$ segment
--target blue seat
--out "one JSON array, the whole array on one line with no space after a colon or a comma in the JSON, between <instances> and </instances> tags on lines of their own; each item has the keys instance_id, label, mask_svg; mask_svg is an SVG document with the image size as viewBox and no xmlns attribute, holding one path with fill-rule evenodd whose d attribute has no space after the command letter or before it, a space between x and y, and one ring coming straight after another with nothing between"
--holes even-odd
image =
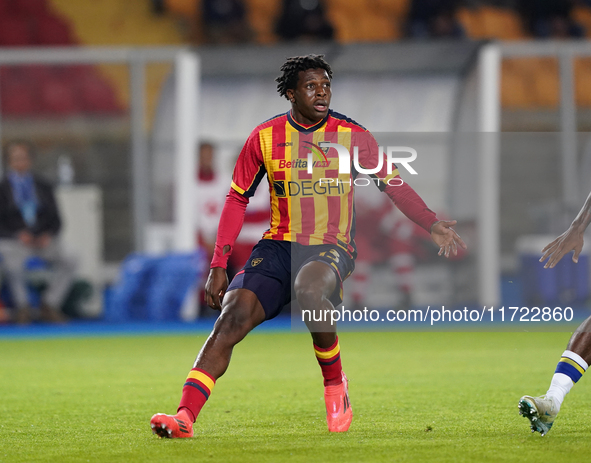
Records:
<instances>
[{"instance_id":1,"label":"blue seat","mask_svg":"<svg viewBox=\"0 0 591 463\"><path fill-rule=\"evenodd\" d=\"M198 251L193 253L181 254L171 254L164 256L151 256L139 254L133 254L127 257L121 266L119 282L109 289L105 302L104 319L111 322L118 322L142 320L149 321L179 320L183 301L190 290L195 287L202 277L206 262L204 251Z\"/></svg>"}]
</instances>

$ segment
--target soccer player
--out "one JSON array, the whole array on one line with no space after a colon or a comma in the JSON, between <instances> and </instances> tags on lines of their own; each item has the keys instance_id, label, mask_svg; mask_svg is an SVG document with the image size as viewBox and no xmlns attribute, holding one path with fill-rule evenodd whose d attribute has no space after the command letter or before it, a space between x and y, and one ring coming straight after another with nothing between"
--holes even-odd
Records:
<instances>
[{"instance_id":1,"label":"soccer player","mask_svg":"<svg viewBox=\"0 0 591 463\"><path fill-rule=\"evenodd\" d=\"M320 54L288 58L281 68L282 74L276 79L278 92L291 102L291 110L268 120L255 128L247 140L236 163L232 182L220 220L214 254L206 287L208 305L221 311L212 332L199 353L183 387L182 397L176 415L155 414L151 420L152 431L162 437L193 437L192 425L211 394L216 382L227 369L234 346L259 324L276 316L294 297L303 310L330 310L342 300L342 283L353 271L356 252L354 241L353 179L356 173L338 173L339 159L336 149L328 149L322 161L314 161L313 173L308 172L308 153L322 141L338 142L350 146L357 141L360 165L373 169L378 163L378 145L369 132L354 121L330 109L332 70ZM336 330L320 323L309 323L314 349L323 377L328 429L332 432L348 431L352 418L347 379L342 370L339 344ZM378 188L389 196L407 216L427 230L439 248L439 255L457 254L457 246L467 247L452 227L456 221L440 221L409 185L402 182L395 167L389 173L385 162L373 177ZM270 226L253 250L248 262L228 286L226 264L242 225L246 207L257 186L266 173L269 185L271 208Z\"/></svg>"},{"instance_id":2,"label":"soccer player","mask_svg":"<svg viewBox=\"0 0 591 463\"><path fill-rule=\"evenodd\" d=\"M591 317L588 317L576 330L571 337L564 352L559 361L551 381L550 387L545 395L540 397L524 396L520 399L518 406L519 414L529 419L532 432L539 432L543 436L550 430L560 409L566 395L586 371L591 360ZM547 259L544 268L552 268L568 253L574 251L572 259L576 264L584 243L584 233L591 220L591 192L580 211L570 226L565 232L550 243L542 251L543 255L540 259L540 263Z\"/></svg>"}]
</instances>

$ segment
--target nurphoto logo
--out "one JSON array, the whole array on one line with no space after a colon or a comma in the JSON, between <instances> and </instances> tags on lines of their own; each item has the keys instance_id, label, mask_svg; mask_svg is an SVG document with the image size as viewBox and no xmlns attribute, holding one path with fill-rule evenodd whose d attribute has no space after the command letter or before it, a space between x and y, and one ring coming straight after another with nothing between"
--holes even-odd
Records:
<instances>
[{"instance_id":1,"label":"nurphoto logo","mask_svg":"<svg viewBox=\"0 0 591 463\"><path fill-rule=\"evenodd\" d=\"M351 156L349 150L341 144L324 141L319 142L318 145L305 141L305 148L309 150L307 161L307 173L312 175L314 167L328 167L329 163L326 154L330 148L334 148L337 152L338 156L338 174L351 174ZM410 174L415 175L419 173L409 164L417 158L417 151L411 147L397 146L387 146L386 151L387 173L391 174L393 165L403 166ZM378 173L383 168L384 158L384 147L379 146L378 163L376 167L370 168L362 168L359 162L359 147L353 146L353 164L355 168L359 173L369 175ZM400 157L394 157L394 153L408 153L410 156ZM316 162L313 160L316 156Z\"/></svg>"}]
</instances>

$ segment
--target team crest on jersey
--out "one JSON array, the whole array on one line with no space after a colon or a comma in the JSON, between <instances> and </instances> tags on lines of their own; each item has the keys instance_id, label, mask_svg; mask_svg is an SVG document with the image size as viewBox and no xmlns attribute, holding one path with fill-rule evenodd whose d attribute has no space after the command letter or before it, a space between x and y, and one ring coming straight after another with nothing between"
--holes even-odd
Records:
<instances>
[{"instance_id":1,"label":"team crest on jersey","mask_svg":"<svg viewBox=\"0 0 591 463\"><path fill-rule=\"evenodd\" d=\"M263 260L263 258L253 258L251 262L251 266L256 266L262 262Z\"/></svg>"}]
</instances>

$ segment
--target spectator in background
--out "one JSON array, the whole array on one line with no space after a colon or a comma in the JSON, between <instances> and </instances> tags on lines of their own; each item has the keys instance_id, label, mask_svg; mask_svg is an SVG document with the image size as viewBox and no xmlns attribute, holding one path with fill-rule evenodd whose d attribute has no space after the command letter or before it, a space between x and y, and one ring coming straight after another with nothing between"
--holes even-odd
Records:
<instances>
[{"instance_id":1,"label":"spectator in background","mask_svg":"<svg viewBox=\"0 0 591 463\"><path fill-rule=\"evenodd\" d=\"M251 41L253 37L253 33L247 19L246 9L243 0L203 0L202 5L202 11L203 29L206 42L213 44L219 44L242 43Z\"/></svg>"},{"instance_id":2,"label":"spectator in background","mask_svg":"<svg viewBox=\"0 0 591 463\"><path fill-rule=\"evenodd\" d=\"M411 38L421 39L432 38L462 38L466 35L464 29L456 18L456 13L459 6L459 0L413 0L411 4L407 22L407 36Z\"/></svg>"},{"instance_id":3,"label":"spectator in background","mask_svg":"<svg viewBox=\"0 0 591 463\"><path fill-rule=\"evenodd\" d=\"M275 30L277 35L282 39L286 41L301 40L333 40L334 29L326 17L325 12L324 5L322 0L283 0L283 5L281 14L276 24Z\"/></svg>"},{"instance_id":4,"label":"spectator in background","mask_svg":"<svg viewBox=\"0 0 591 463\"><path fill-rule=\"evenodd\" d=\"M206 261L210 261L213 256L218 224L231 178L223 179L216 167L216 150L213 144L209 142L202 142L199 147L198 154L197 170L198 183L195 193L195 205L198 217L197 228L197 240L200 248L204 249L207 254ZM205 304L204 281L199 284L199 315L206 316L216 313Z\"/></svg>"},{"instance_id":5,"label":"spectator in background","mask_svg":"<svg viewBox=\"0 0 591 463\"><path fill-rule=\"evenodd\" d=\"M223 208L231 178L225 178L219 174L216 165L216 150L213 144L209 142L202 142L199 148L198 159L198 178L199 182L195 194L198 217L198 246L206 251L208 261L212 260L219 220ZM238 237L229 261L228 273L231 278L243 267L251 253L253 248L269 225L269 191L259 187L251 199L245 216L242 231ZM200 286L200 316L219 315L204 304L203 280Z\"/></svg>"},{"instance_id":6,"label":"spectator in background","mask_svg":"<svg viewBox=\"0 0 591 463\"><path fill-rule=\"evenodd\" d=\"M47 285L40 308L41 320L51 322L64 322L65 318L60 309L72 284L75 264L64 258L57 237L61 227L60 216L52 187L42 179L31 172L33 157L31 145L23 141L17 141L9 144L6 149L8 169L7 173L0 183L0 252L6 277L16 308L15 320L20 323L28 323L31 319L31 312L28 299L26 265L33 258L40 258L50 266Z\"/></svg>"},{"instance_id":7,"label":"spectator in background","mask_svg":"<svg viewBox=\"0 0 591 463\"><path fill-rule=\"evenodd\" d=\"M224 202L227 188L229 181L223 181L217 173L215 165L215 149L213 144L209 142L204 142L199 145L198 162L198 185L195 193L196 205L198 217L198 240L199 246L205 249L209 257L213 256L217 230L217 226Z\"/></svg>"},{"instance_id":8,"label":"spectator in background","mask_svg":"<svg viewBox=\"0 0 591 463\"><path fill-rule=\"evenodd\" d=\"M588 4L588 1L576 0L520 0L519 4L519 8L522 19L527 30L536 37L541 38L584 38L584 28L579 24L575 22L571 16L572 11L577 4Z\"/></svg>"}]
</instances>

